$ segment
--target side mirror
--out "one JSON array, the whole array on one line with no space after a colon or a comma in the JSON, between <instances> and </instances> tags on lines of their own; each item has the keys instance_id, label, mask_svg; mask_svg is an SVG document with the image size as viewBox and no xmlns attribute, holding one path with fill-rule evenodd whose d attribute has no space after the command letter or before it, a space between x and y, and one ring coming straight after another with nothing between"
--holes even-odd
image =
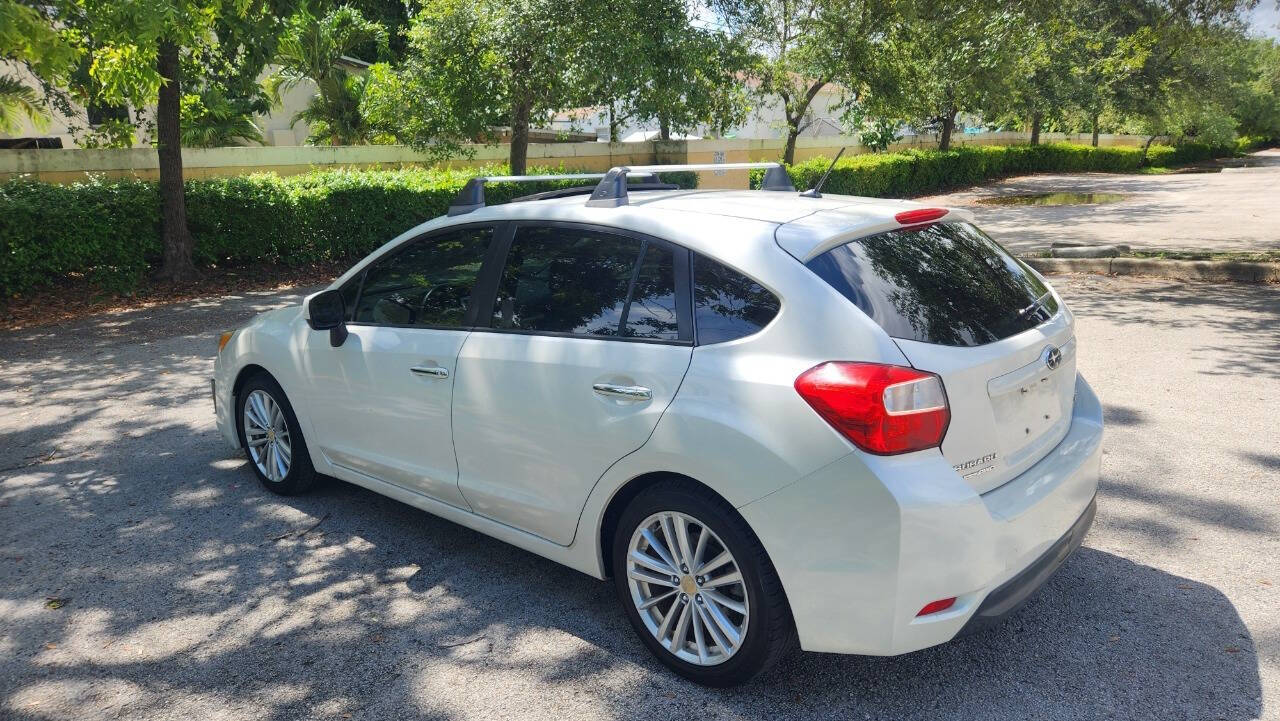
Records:
<instances>
[{"instance_id":1,"label":"side mirror","mask_svg":"<svg viewBox=\"0 0 1280 721\"><path fill-rule=\"evenodd\" d=\"M324 291L312 297L308 304L308 325L315 330L328 330L330 334L330 344L334 347L339 347L344 343L349 333L345 324L346 312L344 299L340 291L335 289Z\"/></svg>"}]
</instances>

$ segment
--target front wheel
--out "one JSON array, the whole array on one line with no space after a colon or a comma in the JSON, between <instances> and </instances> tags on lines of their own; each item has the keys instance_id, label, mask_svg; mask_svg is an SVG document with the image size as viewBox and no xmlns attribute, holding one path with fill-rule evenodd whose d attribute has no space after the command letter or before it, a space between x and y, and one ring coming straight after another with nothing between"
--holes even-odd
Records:
<instances>
[{"instance_id":1,"label":"front wheel","mask_svg":"<svg viewBox=\"0 0 1280 721\"><path fill-rule=\"evenodd\" d=\"M613 568L616 590L632 624L646 646L667 666L688 679L710 686L728 686L748 681L768 669L795 646L795 630L781 583L759 540L729 504L701 487L673 480L651 487L635 498L620 517L613 545Z\"/></svg>"},{"instance_id":2,"label":"front wheel","mask_svg":"<svg viewBox=\"0 0 1280 721\"><path fill-rule=\"evenodd\" d=\"M297 419L282 389L276 381L264 372L247 380L237 395L240 439L251 466L264 487L277 494L292 495L304 492L314 484L315 474Z\"/></svg>"}]
</instances>

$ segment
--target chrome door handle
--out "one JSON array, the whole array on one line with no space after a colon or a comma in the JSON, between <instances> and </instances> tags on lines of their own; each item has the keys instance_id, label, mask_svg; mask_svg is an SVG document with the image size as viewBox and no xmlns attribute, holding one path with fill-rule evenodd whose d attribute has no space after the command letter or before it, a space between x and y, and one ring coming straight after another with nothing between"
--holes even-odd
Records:
<instances>
[{"instance_id":1,"label":"chrome door handle","mask_svg":"<svg viewBox=\"0 0 1280 721\"><path fill-rule=\"evenodd\" d=\"M414 366L409 368L414 374L428 376L436 378L446 378L450 375L448 369L436 366L429 367L423 366Z\"/></svg>"},{"instance_id":2,"label":"chrome door handle","mask_svg":"<svg viewBox=\"0 0 1280 721\"><path fill-rule=\"evenodd\" d=\"M624 400L639 401L652 399L652 389L640 386L631 386L602 383L597 383L593 385L593 392L603 396Z\"/></svg>"}]
</instances>

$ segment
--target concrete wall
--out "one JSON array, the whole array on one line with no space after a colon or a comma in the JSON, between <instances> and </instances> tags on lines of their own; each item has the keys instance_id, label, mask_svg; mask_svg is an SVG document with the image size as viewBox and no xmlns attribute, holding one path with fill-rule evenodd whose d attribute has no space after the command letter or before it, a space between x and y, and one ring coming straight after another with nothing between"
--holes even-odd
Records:
<instances>
[{"instance_id":1,"label":"concrete wall","mask_svg":"<svg viewBox=\"0 0 1280 721\"><path fill-rule=\"evenodd\" d=\"M428 157L404 146L292 147L233 147L209 149L183 149L185 175L189 178L227 177L266 171L286 175L327 168L471 167L504 163L509 153L506 145L476 146L474 156L433 163ZM783 141L775 139L721 139L613 144L592 142L530 144L529 165L603 171L617 165L659 163L725 163L778 160ZM23 175L49 182L79 182L93 177L154 179L158 177L157 155L153 148L124 149L0 150L0 179ZM832 136L798 139L796 161L819 156L831 157L844 145L847 155L867 152L854 138ZM1028 142L1026 133L1006 132L956 135L954 145L1004 145ZM706 171L701 180L705 188L745 188L747 171ZM930 136L913 136L895 145L892 149L933 148L937 144ZM1102 135L1100 145L1140 146L1145 137ZM1043 142L1068 141L1088 144L1090 136L1044 133Z\"/></svg>"}]
</instances>

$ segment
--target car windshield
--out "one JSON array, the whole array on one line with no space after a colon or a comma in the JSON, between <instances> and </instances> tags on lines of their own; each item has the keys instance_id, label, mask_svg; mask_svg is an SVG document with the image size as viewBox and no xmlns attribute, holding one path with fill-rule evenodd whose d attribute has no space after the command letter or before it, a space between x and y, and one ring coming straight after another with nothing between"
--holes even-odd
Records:
<instances>
[{"instance_id":1,"label":"car windshield","mask_svg":"<svg viewBox=\"0 0 1280 721\"><path fill-rule=\"evenodd\" d=\"M1034 327L1054 316L1059 308L1056 299L1037 275L970 223L939 223L892 231L852 241L808 261L807 266L869 316L892 337L953 346L975 346L997 341Z\"/></svg>"}]
</instances>

